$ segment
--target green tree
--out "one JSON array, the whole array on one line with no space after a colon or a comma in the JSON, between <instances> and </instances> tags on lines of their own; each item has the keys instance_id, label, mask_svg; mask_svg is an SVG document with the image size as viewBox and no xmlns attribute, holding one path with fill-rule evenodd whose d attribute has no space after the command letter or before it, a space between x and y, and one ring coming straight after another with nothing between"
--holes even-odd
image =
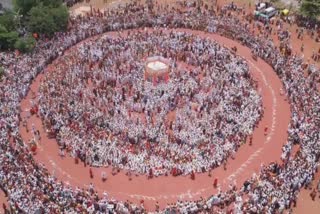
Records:
<instances>
[{"instance_id":1,"label":"green tree","mask_svg":"<svg viewBox=\"0 0 320 214\"><path fill-rule=\"evenodd\" d=\"M67 29L69 15L67 7L63 5L63 0L13 0L15 7L15 12L9 11L4 13L0 18L0 50L4 50L16 48L22 52L27 52L32 50L35 44L34 38L29 36L25 37L19 39L17 31L21 32L25 32L25 29L31 33L35 33L42 34L48 36L52 36L55 32L59 31L63 31Z\"/></svg>"},{"instance_id":2,"label":"green tree","mask_svg":"<svg viewBox=\"0 0 320 214\"><path fill-rule=\"evenodd\" d=\"M5 13L4 14L0 16L0 25L4 26L8 31L12 31L16 29L16 27L15 14L13 12L9 11L5 11Z\"/></svg>"},{"instance_id":3,"label":"green tree","mask_svg":"<svg viewBox=\"0 0 320 214\"><path fill-rule=\"evenodd\" d=\"M40 4L43 4L44 6L53 7L59 7L64 2L61 0L14 0L14 3L16 11L20 11L22 15L27 15L30 10L34 7L35 7Z\"/></svg>"},{"instance_id":4,"label":"green tree","mask_svg":"<svg viewBox=\"0 0 320 214\"><path fill-rule=\"evenodd\" d=\"M36 42L36 40L30 35L26 36L28 37L22 37L17 40L14 45L15 48L19 50L19 51L24 53L32 51L35 46Z\"/></svg>"},{"instance_id":5,"label":"green tree","mask_svg":"<svg viewBox=\"0 0 320 214\"><path fill-rule=\"evenodd\" d=\"M50 12L53 18L54 22L56 26L56 30L59 31L65 31L67 29L69 16L68 8L64 5L60 5L59 7L52 8Z\"/></svg>"},{"instance_id":6,"label":"green tree","mask_svg":"<svg viewBox=\"0 0 320 214\"><path fill-rule=\"evenodd\" d=\"M18 38L18 33L15 31L11 31L9 32L4 32L0 33L0 50L14 49L14 45ZM2 30L7 30L4 28L2 28Z\"/></svg>"},{"instance_id":7,"label":"green tree","mask_svg":"<svg viewBox=\"0 0 320 214\"><path fill-rule=\"evenodd\" d=\"M31 9L31 8L36 6L39 2L39 0L14 0L14 2L15 10L20 12L21 14L26 15Z\"/></svg>"},{"instance_id":8,"label":"green tree","mask_svg":"<svg viewBox=\"0 0 320 214\"><path fill-rule=\"evenodd\" d=\"M54 22L54 18L51 14L51 9L48 7L44 6L41 4L37 6L32 8L29 13L29 19L28 26L30 31L34 33L49 35L49 36L54 34L53 33L57 31L57 26Z\"/></svg>"},{"instance_id":9,"label":"green tree","mask_svg":"<svg viewBox=\"0 0 320 214\"><path fill-rule=\"evenodd\" d=\"M29 17L28 26L30 31L34 33L45 34L43 35L52 36L55 32L59 31L63 31L67 29L69 15L67 7L63 5L58 6L60 7L56 7L44 6L43 4L39 4L38 6L32 8L29 13Z\"/></svg>"},{"instance_id":10,"label":"green tree","mask_svg":"<svg viewBox=\"0 0 320 214\"><path fill-rule=\"evenodd\" d=\"M0 34L3 33L4 33L8 32L6 28L6 27L1 24L0 25Z\"/></svg>"},{"instance_id":11,"label":"green tree","mask_svg":"<svg viewBox=\"0 0 320 214\"><path fill-rule=\"evenodd\" d=\"M303 0L300 10L303 15L312 18L316 18L320 16L320 1L318 0Z\"/></svg>"},{"instance_id":12,"label":"green tree","mask_svg":"<svg viewBox=\"0 0 320 214\"><path fill-rule=\"evenodd\" d=\"M62 5L63 4L63 0L39 0L39 3L41 3L46 6L54 7L58 7Z\"/></svg>"}]
</instances>

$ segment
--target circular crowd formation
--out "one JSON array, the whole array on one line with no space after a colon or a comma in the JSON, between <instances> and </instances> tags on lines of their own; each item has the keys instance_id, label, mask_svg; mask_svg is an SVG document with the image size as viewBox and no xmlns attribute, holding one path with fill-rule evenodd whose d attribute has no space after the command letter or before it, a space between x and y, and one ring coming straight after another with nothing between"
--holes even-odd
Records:
<instances>
[{"instance_id":1,"label":"circular crowd formation","mask_svg":"<svg viewBox=\"0 0 320 214\"><path fill-rule=\"evenodd\" d=\"M308 75L304 76L303 60L296 55L282 54L268 37L272 34L267 28L263 28L265 37L255 36L250 29L251 23L229 13L206 6L192 7L185 11L169 8L148 8L143 4L135 2L121 8L103 13L98 12L85 17L78 17L70 20L70 29L64 33L59 33L51 40L39 40L36 48L32 54L16 56L12 53L0 53L1 61L6 73L0 85L0 187L7 194L10 207L14 212L34 213L38 212L51 213L66 212L70 213L89 212L145 213L143 206L130 203L112 200L105 196L100 198L92 186L87 190L79 188L74 189L58 180L41 164L35 162L27 142L22 139L19 132L20 119L20 102L25 97L34 78L40 73L55 59L60 56L70 47L87 38L104 32L146 27L185 28L220 34L238 41L252 49L254 53L272 66L282 82L291 107L291 121L288 130L288 139L283 146L282 163L272 163L261 168L259 174L252 176L238 190L236 186L225 192L221 192L208 198L195 201L177 202L157 211L161 213L170 212L190 213L195 212L223 213L225 207L230 207L234 212L273 213L289 209L296 203L298 193L301 188L310 184L318 165L320 156L320 98L317 86L319 82L319 72L310 66L306 70ZM196 145L191 151L195 152L200 143L192 140L191 134L200 133L203 137L219 139L224 136L226 141L232 141L226 137L230 133L227 123L233 123L237 129L231 134L235 141L229 146L234 148L252 129L259 117L260 99L255 90L251 88L254 84L248 75L247 67L244 61L215 43L199 39L187 33L181 36L166 34L155 37L156 34L135 33L126 37L100 39L101 46L84 44L61 67L67 70L57 69L57 74L48 74L48 77L56 75L57 79L45 80L41 89L39 111L45 122L52 126L62 147L68 148L76 155L82 155L82 148L78 148L85 139L97 137L97 142L102 139L99 132L94 135L93 129L106 131L112 138L104 140L111 144L117 138L119 144L112 148L119 149L128 142L133 145L133 150L145 145L134 137L146 138L151 147L157 144L161 149L166 146L161 137L139 131L133 133L130 140L129 134L116 119L121 118L127 122L145 127L162 122L164 127L158 127L165 138L172 135L185 142L173 142L172 146ZM160 55L166 53L163 57L172 58L173 73L168 85L153 89L153 85L142 84L143 57L153 54ZM183 124L192 118L187 115L194 116L196 122L201 122L201 118L209 117L218 118L212 124L219 123L227 125L225 129L221 127L220 133L209 133L211 125L203 131L204 123L184 136L182 129L189 130L190 126ZM158 112L166 115L172 107L176 118L180 118L181 132L168 120L151 115L158 110L154 103L162 103L165 96L169 100ZM219 102L226 112L238 107L243 109L235 114L218 116L219 107L214 106ZM109 54L100 66L93 63L108 53L108 48L103 42L113 45L114 50L120 51ZM145 37L147 42L142 41L141 47L151 45L149 55L138 50L139 45L131 43ZM212 56L216 61L205 58L204 50L206 46L211 47L218 56ZM131 81L131 89L120 87L125 76L135 77L135 81ZM250 103L251 108L245 121L245 125L238 123L244 119L245 108L240 106ZM101 86L99 81L107 78L106 74L112 74L115 81ZM77 118L82 122L80 130L88 132L78 135L75 131ZM88 142L87 146L92 145L90 156L95 160L95 142ZM141 115L136 113L135 104L145 108L146 112ZM299 145L299 151L294 157L290 156L294 144ZM220 79L225 78L226 82L207 87L209 83ZM180 93L186 100L180 107L181 98L175 100L174 93ZM217 152L222 141L208 141L208 145L214 144ZM175 53L182 46L188 49L181 51L181 56L174 59ZM190 46L185 42L180 44L181 38L190 38ZM186 81L175 81L179 76L174 72L179 72ZM278 25L278 35L283 34L280 21ZM107 117L108 125L98 117ZM204 70L214 70L207 73L202 71L201 66L206 66ZM196 103L194 111L188 100ZM122 108L117 109L113 102L118 102ZM180 45L169 47L170 42L175 42ZM133 47L125 50L121 43ZM66 99L60 102L57 96L61 95ZM79 84L70 85L71 78ZM92 66L88 71L87 62L92 62ZM117 158L111 157L118 164L122 163ZM178 85L186 90L176 91ZM79 94L77 87L83 90L83 95ZM65 131L69 123L70 135ZM51 101L55 111L47 104ZM123 63L126 58L133 63ZM220 93L224 85L229 87ZM196 155L201 158L208 154ZM108 112L108 104L113 112ZM130 164L128 156L125 163ZM157 52L155 48L160 48L161 52ZM165 169L171 169L170 163ZM98 164L101 157L98 153ZM107 90L111 90L109 98ZM116 61L111 63L108 58ZM168 160L175 163L173 158ZM126 68L130 64L133 68ZM201 78L196 75L202 73ZM83 140L76 140L77 136ZM237 98L242 93L243 97ZM232 70L232 64L236 69ZM199 125L194 123L195 128Z\"/></svg>"},{"instance_id":2,"label":"circular crowd formation","mask_svg":"<svg viewBox=\"0 0 320 214\"><path fill-rule=\"evenodd\" d=\"M130 31L130 35L118 37L106 36L83 43L56 62L57 66L52 72L48 72L40 87L39 111L47 128L58 140L62 150L71 151L74 157L79 158L91 165L98 166L112 165L141 173L147 173L151 176L169 173L176 175L194 172L203 172L220 165L229 155L235 153L247 136L251 134L261 115L261 98L255 90L256 86L250 76L246 62L218 44L208 39L202 39L189 33L177 32L166 33L160 30L153 32ZM170 77L168 81L154 84L144 78L146 57L160 55L171 61Z\"/></svg>"}]
</instances>

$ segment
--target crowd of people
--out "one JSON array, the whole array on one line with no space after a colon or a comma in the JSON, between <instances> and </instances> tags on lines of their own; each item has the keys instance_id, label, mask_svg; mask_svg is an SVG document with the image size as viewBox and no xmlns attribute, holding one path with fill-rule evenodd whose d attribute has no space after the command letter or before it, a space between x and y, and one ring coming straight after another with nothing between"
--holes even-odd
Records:
<instances>
[{"instance_id":1,"label":"crowd of people","mask_svg":"<svg viewBox=\"0 0 320 214\"><path fill-rule=\"evenodd\" d=\"M115 38L108 36L86 42L55 63L59 66L52 72L48 72L40 88L39 108L36 101L33 108L39 109L39 113L47 127L59 141L61 148L72 152L73 156L95 166L111 165L142 173L149 173L156 176L166 173L175 175L206 171L221 164L229 155L235 153L247 136L252 134L254 127L260 118L262 110L260 97L255 90L256 86L249 74L248 67L243 60L230 51L207 39L202 39L187 33L180 33L157 31L148 32L130 31L130 35L121 35ZM144 78L145 57L161 55L172 61L169 81L155 85ZM193 66L190 70L180 62Z\"/></svg>"},{"instance_id":2,"label":"crowd of people","mask_svg":"<svg viewBox=\"0 0 320 214\"><path fill-rule=\"evenodd\" d=\"M220 34L238 41L252 49L254 53L272 66L282 82L291 108L291 121L288 130L288 141L283 145L282 163L272 163L262 167L259 174L255 174L244 183L241 188L231 185L229 190L214 195L209 198L196 201L179 201L174 204L170 204L163 210L158 212L178 212L185 213L205 211L217 213L226 211L239 213L243 212L268 213L281 212L296 205L297 197L300 189L310 185L319 164L320 152L320 97L318 89L319 83L319 70L312 66L303 66L303 59L296 54L284 54L274 44L271 39L263 35L254 33L251 28L253 24L229 13L222 13L214 8L198 5L185 11L156 5L152 8L148 8L137 2L133 2L124 7L103 13L97 12L84 17L78 17L71 20L69 30L64 33L57 33L53 39L40 41L32 54L17 56L11 52L0 53L0 59L5 71L5 75L0 83L0 187L7 194L10 207L6 208L14 212L25 212L29 213L42 212L46 213L63 212L100 212L141 213L145 212L143 206L130 203L112 200L106 196L102 197L98 195L92 186L88 189L73 188L58 180L40 164L35 162L29 149L19 133L19 125L21 121L19 104L28 91L33 79L54 59L63 54L65 50L88 37L110 31L148 27L183 28L212 32ZM291 152L294 145L299 145L299 151L292 157ZM76 72L76 66L71 71Z\"/></svg>"}]
</instances>

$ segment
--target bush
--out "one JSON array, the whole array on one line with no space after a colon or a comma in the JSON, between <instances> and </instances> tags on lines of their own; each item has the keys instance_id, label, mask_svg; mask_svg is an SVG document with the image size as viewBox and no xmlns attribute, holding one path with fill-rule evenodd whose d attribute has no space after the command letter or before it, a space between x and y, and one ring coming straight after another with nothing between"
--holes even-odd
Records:
<instances>
[{"instance_id":1,"label":"bush","mask_svg":"<svg viewBox=\"0 0 320 214\"><path fill-rule=\"evenodd\" d=\"M28 36L24 38L19 38L15 43L14 45L15 49L16 49L23 53L30 52L34 48L36 43L35 39L31 36Z\"/></svg>"}]
</instances>

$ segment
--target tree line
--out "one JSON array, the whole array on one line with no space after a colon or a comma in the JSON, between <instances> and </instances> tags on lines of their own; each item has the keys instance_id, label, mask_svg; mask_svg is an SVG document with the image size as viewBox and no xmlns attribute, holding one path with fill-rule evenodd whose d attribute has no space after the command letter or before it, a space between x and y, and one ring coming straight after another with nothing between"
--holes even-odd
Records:
<instances>
[{"instance_id":1,"label":"tree line","mask_svg":"<svg viewBox=\"0 0 320 214\"><path fill-rule=\"evenodd\" d=\"M36 43L36 39L39 37L51 37L56 32L65 31L67 28L69 15L68 8L64 5L62 0L13 0L14 8L13 10L6 10L0 17L0 51L17 49L21 52L30 52L34 47Z\"/></svg>"}]
</instances>

